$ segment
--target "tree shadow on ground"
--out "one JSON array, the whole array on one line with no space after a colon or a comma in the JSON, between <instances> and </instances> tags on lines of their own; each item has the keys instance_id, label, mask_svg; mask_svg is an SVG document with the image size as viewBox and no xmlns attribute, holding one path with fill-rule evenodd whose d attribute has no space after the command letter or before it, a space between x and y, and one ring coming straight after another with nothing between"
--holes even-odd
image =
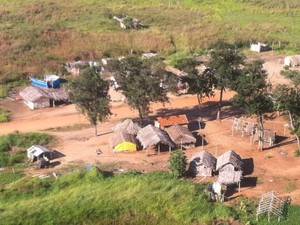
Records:
<instances>
[{"instance_id":1,"label":"tree shadow on ground","mask_svg":"<svg viewBox=\"0 0 300 225\"><path fill-rule=\"evenodd\" d=\"M217 106L217 102L208 101L208 102L203 103L200 113L199 110L198 105L195 106L191 108L185 107L173 109L167 108L163 108L158 110L156 115L154 115L149 118L154 119L155 119L159 116L165 117L168 116L183 114L186 114L189 121L199 121L201 118L206 121L211 121L216 119L217 110L218 104ZM231 117L239 117L243 114L243 110L241 108L231 105L233 104L229 101L224 101L222 105L221 119L223 119Z\"/></svg>"}]
</instances>

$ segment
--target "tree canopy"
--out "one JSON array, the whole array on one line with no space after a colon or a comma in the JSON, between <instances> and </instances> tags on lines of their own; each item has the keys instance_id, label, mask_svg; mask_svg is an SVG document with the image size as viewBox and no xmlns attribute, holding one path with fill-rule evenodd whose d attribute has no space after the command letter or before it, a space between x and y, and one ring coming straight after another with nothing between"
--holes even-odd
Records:
<instances>
[{"instance_id":1,"label":"tree canopy","mask_svg":"<svg viewBox=\"0 0 300 225\"><path fill-rule=\"evenodd\" d=\"M259 124L260 134L264 130L263 125L263 116L268 112L272 111L273 107L273 102L271 97L270 88L270 84L268 84L266 80L267 76L266 72L263 68L263 62L258 60L251 63L245 65L241 75L238 79L235 88L235 92L236 90L238 95L234 96L233 103L243 108L245 114L249 116L256 115ZM263 147L262 136L259 139L259 146L261 150Z\"/></svg>"},{"instance_id":2,"label":"tree canopy","mask_svg":"<svg viewBox=\"0 0 300 225\"><path fill-rule=\"evenodd\" d=\"M110 97L108 94L109 87L108 82L102 79L98 73L96 73L94 69L89 67L85 67L80 73L79 76L70 81L68 86L70 98L73 103L75 103L79 110L86 114L89 121L95 128L95 133L97 136L97 125L98 121L103 122L108 119L111 114L110 107Z\"/></svg>"},{"instance_id":3,"label":"tree canopy","mask_svg":"<svg viewBox=\"0 0 300 225\"><path fill-rule=\"evenodd\" d=\"M168 101L167 90L163 88L162 81L163 77L165 73L165 64L161 60L157 58L153 58L141 60L137 57L133 56L132 57L128 57L121 60L113 60L109 66L109 70L113 72L116 80L121 87L122 91L126 98L128 105L132 108L138 110L139 116L142 120L148 116L151 111L150 106L151 102L164 102Z\"/></svg>"},{"instance_id":4,"label":"tree canopy","mask_svg":"<svg viewBox=\"0 0 300 225\"><path fill-rule=\"evenodd\" d=\"M195 59L191 58L183 58L185 59L178 60L176 65L174 66L177 68L187 73L188 75L181 78L183 79L181 79L183 83L187 82L188 86L188 93L197 95L198 104L199 108L199 112L201 109L202 99L205 97L211 97L214 93L213 88L213 84L216 82L214 77L210 68L206 68L204 71L200 72L195 68L199 64Z\"/></svg>"},{"instance_id":5,"label":"tree canopy","mask_svg":"<svg viewBox=\"0 0 300 225\"><path fill-rule=\"evenodd\" d=\"M211 46L212 50L210 52L210 59L208 65L211 68L216 80L215 86L220 89L220 97L218 111L217 115L217 119L221 119L221 112L223 93L226 87L230 88L234 88L237 83L237 79L240 74L240 68L244 63L244 55L237 50L234 45L220 40Z\"/></svg>"}]
</instances>

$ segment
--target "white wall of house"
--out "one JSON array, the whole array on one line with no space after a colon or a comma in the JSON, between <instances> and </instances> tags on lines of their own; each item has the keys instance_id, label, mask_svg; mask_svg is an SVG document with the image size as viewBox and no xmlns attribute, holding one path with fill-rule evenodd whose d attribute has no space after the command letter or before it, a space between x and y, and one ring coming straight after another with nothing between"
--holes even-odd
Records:
<instances>
[{"instance_id":1,"label":"white wall of house","mask_svg":"<svg viewBox=\"0 0 300 225\"><path fill-rule=\"evenodd\" d=\"M24 101L24 102L29 108L30 109L32 110L37 109L48 107L50 107L50 103L49 99L44 99L38 102L30 102Z\"/></svg>"}]
</instances>

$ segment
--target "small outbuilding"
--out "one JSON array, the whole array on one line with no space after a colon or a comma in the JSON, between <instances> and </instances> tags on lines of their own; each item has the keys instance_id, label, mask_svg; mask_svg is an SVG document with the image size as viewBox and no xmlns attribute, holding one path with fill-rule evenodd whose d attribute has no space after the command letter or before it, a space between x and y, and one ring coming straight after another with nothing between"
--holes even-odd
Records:
<instances>
[{"instance_id":1,"label":"small outbuilding","mask_svg":"<svg viewBox=\"0 0 300 225\"><path fill-rule=\"evenodd\" d=\"M189 165L189 171L192 175L199 176L205 176L203 177L212 176L215 169L217 159L216 161L216 159L213 155L206 151L201 151L197 153L191 158Z\"/></svg>"},{"instance_id":2,"label":"small outbuilding","mask_svg":"<svg viewBox=\"0 0 300 225\"><path fill-rule=\"evenodd\" d=\"M176 146L180 146L182 149L182 147L187 148L195 147L196 139L193 135L188 129L187 127L184 127L176 124L168 128L166 128L166 131L171 139L176 145Z\"/></svg>"},{"instance_id":3,"label":"small outbuilding","mask_svg":"<svg viewBox=\"0 0 300 225\"><path fill-rule=\"evenodd\" d=\"M123 132L114 132L113 136L111 141L112 141L113 152L132 152L137 150L137 144L136 139L133 134L131 134Z\"/></svg>"},{"instance_id":4,"label":"small outbuilding","mask_svg":"<svg viewBox=\"0 0 300 225\"><path fill-rule=\"evenodd\" d=\"M172 142L167 133L159 128L152 125L148 125L137 132L137 138L140 142L144 149L147 149L148 147L158 145L158 151L160 154L160 145L163 144L169 146L169 151L171 151L171 147L175 147L174 143Z\"/></svg>"},{"instance_id":5,"label":"small outbuilding","mask_svg":"<svg viewBox=\"0 0 300 225\"><path fill-rule=\"evenodd\" d=\"M40 159L47 159L49 162L49 159L48 159L51 155L51 151L45 147L43 146L38 145L34 145L27 149L27 155L29 159L33 162Z\"/></svg>"},{"instance_id":6,"label":"small outbuilding","mask_svg":"<svg viewBox=\"0 0 300 225\"><path fill-rule=\"evenodd\" d=\"M49 96L48 96L39 88L32 86L28 86L30 87L27 87L23 90L20 92L20 96L23 98L24 102L31 110L48 107L50 106L50 103Z\"/></svg>"},{"instance_id":7,"label":"small outbuilding","mask_svg":"<svg viewBox=\"0 0 300 225\"><path fill-rule=\"evenodd\" d=\"M258 42L259 43L255 43L251 44L250 49L251 51L260 52L269 51L270 49L268 45L266 44L265 44Z\"/></svg>"},{"instance_id":8,"label":"small outbuilding","mask_svg":"<svg viewBox=\"0 0 300 225\"><path fill-rule=\"evenodd\" d=\"M189 122L186 115L184 114L180 114L182 115L178 115L163 117L157 117L157 121L155 121L155 126L163 129L171 126L176 124L177 125L188 125Z\"/></svg>"},{"instance_id":9,"label":"small outbuilding","mask_svg":"<svg viewBox=\"0 0 300 225\"><path fill-rule=\"evenodd\" d=\"M54 89L42 88L35 86L28 86L19 93L22 98L24 102L31 110L43 108L53 106L58 102L68 102L69 100L69 96L68 94L63 88L59 89Z\"/></svg>"},{"instance_id":10,"label":"small outbuilding","mask_svg":"<svg viewBox=\"0 0 300 225\"><path fill-rule=\"evenodd\" d=\"M242 159L241 158L235 151L231 150L230 150L220 155L217 159L216 170L220 172L223 171L242 171L243 163Z\"/></svg>"}]
</instances>

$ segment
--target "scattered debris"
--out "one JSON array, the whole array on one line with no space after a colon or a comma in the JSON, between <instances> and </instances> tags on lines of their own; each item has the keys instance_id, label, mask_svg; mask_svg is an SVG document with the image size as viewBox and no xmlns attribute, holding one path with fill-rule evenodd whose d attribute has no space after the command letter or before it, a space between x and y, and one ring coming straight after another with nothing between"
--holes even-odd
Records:
<instances>
[{"instance_id":1,"label":"scattered debris","mask_svg":"<svg viewBox=\"0 0 300 225\"><path fill-rule=\"evenodd\" d=\"M288 152L284 150L279 150L278 153L283 156L288 155Z\"/></svg>"}]
</instances>

